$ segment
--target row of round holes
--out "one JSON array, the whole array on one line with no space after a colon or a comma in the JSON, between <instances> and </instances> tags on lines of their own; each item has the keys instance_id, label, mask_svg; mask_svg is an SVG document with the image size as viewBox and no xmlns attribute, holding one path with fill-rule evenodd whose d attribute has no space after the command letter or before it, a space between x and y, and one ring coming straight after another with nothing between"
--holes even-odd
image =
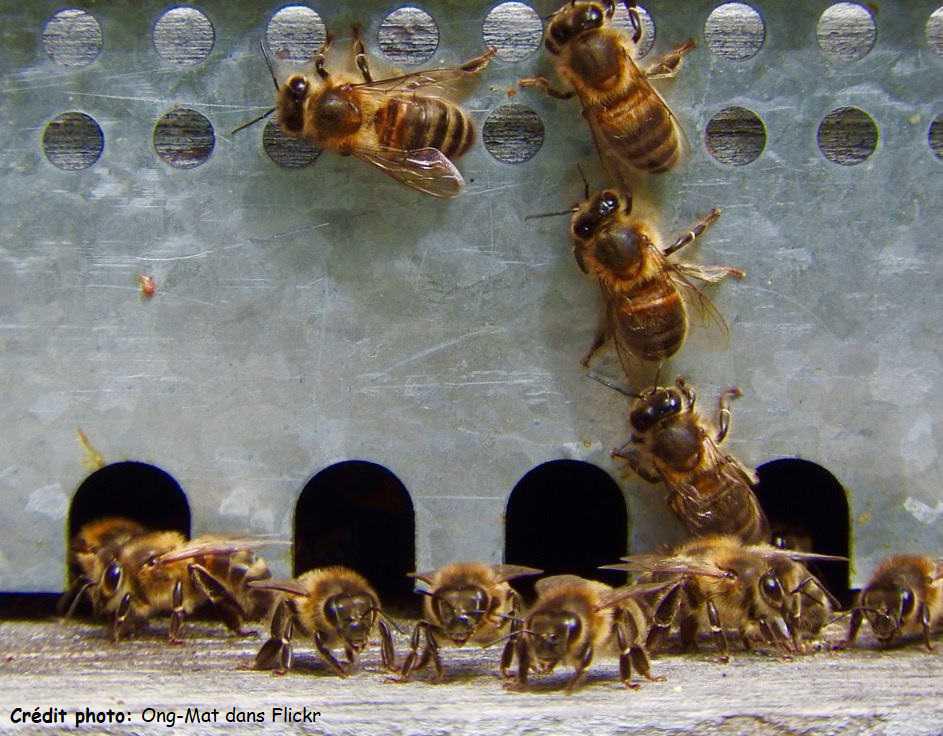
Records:
<instances>
[{"instance_id":1,"label":"row of round holes","mask_svg":"<svg viewBox=\"0 0 943 736\"><path fill-rule=\"evenodd\" d=\"M868 7L852 2L839 2L826 9L819 18L817 32L818 44L829 58L845 62L861 59L873 48L876 37L874 17ZM197 9L185 6L173 8L160 17L154 27L153 38L158 53L168 62L181 65L202 63L214 46L215 34L211 21ZM408 6L392 11L380 24L377 37L380 50L394 62L405 64L423 63L435 53L439 42L438 26L432 16L417 7ZM765 24L758 11L744 3L730 2L713 9L705 24L704 35L711 52L725 58L742 60L755 56L765 41ZM482 29L484 44L496 47L499 59L518 61L532 54L539 46L543 31L542 20L533 8L521 2L512 1L499 4L485 18ZM67 9L54 14L46 23L42 37L47 52L54 60L67 66L81 66L92 62L102 49L102 32L97 20L86 11ZM292 61L308 61L324 40L326 29L319 15L307 6L294 5L283 8L272 17L265 32L268 45ZM926 24L928 46L943 56L943 11L942 7L932 13ZM640 7L644 30L638 53L641 58L650 51L655 39L655 25L650 15ZM630 28L626 10L620 4L615 20L617 27Z\"/></svg>"},{"instance_id":2,"label":"row of round holes","mask_svg":"<svg viewBox=\"0 0 943 736\"><path fill-rule=\"evenodd\" d=\"M154 130L153 141L157 155L171 166L185 169L199 166L209 158L215 145L215 134L211 123L205 116L193 110L181 108L161 116ZM497 160L507 163L521 163L533 157L541 147L544 139L544 126L538 114L521 104L508 104L495 109L485 121L482 135L485 147ZM85 113L67 112L48 122L43 134L42 147L49 161L61 169L78 170L90 167L98 160L104 148L104 135L96 121ZM705 128L705 143L709 152L721 163L736 165L748 164L757 158L765 147L766 133L762 120L753 112L740 107L728 107L714 115ZM819 125L817 139L820 150L828 160L844 165L853 165L865 161L877 147L878 126L866 112L854 107L843 107L830 112ZM263 148L274 162L286 168L304 167L314 161L321 151L305 141L285 137L277 126L269 122L263 131ZM930 149L943 161L943 113L931 123L928 134Z\"/></svg>"}]
</instances>

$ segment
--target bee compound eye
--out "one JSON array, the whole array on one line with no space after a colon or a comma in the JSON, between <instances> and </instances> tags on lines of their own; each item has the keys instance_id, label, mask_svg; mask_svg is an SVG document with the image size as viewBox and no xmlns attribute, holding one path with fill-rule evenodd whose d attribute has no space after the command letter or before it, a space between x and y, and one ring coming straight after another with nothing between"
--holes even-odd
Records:
<instances>
[{"instance_id":1,"label":"bee compound eye","mask_svg":"<svg viewBox=\"0 0 943 736\"><path fill-rule=\"evenodd\" d=\"M103 583L106 591L111 592L116 591L120 583L122 574L122 569L120 564L114 561L106 570Z\"/></svg>"},{"instance_id":2,"label":"bee compound eye","mask_svg":"<svg viewBox=\"0 0 943 736\"><path fill-rule=\"evenodd\" d=\"M908 589L903 589L901 592L901 604L902 614L906 616L908 614L912 611L914 604L914 597L912 592Z\"/></svg>"}]
</instances>

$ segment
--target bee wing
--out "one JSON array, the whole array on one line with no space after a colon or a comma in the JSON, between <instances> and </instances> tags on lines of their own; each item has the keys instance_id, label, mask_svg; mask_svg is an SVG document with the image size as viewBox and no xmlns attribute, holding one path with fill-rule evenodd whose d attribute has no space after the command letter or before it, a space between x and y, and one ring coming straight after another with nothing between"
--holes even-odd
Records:
<instances>
[{"instance_id":1,"label":"bee wing","mask_svg":"<svg viewBox=\"0 0 943 736\"><path fill-rule=\"evenodd\" d=\"M729 327L726 321L712 301L699 286L692 282L690 278L701 278L700 274L707 268L679 261L671 261L665 260L665 267L671 279L695 308L698 316L704 322L716 326L726 340L729 336Z\"/></svg>"},{"instance_id":2,"label":"bee wing","mask_svg":"<svg viewBox=\"0 0 943 736\"><path fill-rule=\"evenodd\" d=\"M620 187L628 191L633 190L631 185L633 178L639 177L639 172L616 154L614 147L594 116L589 115L585 117L589 124L595 148L599 157L604 170L614 179L618 182Z\"/></svg>"},{"instance_id":3,"label":"bee wing","mask_svg":"<svg viewBox=\"0 0 943 736\"><path fill-rule=\"evenodd\" d=\"M198 538L185 545L161 554L151 561L155 565L165 564L208 555L220 555L233 554L240 551L250 550L269 545L288 545L292 543L288 540L274 537L258 537L232 538Z\"/></svg>"},{"instance_id":4,"label":"bee wing","mask_svg":"<svg viewBox=\"0 0 943 736\"><path fill-rule=\"evenodd\" d=\"M579 576L570 574L563 574L551 576L538 580L535 584L535 589L538 595L541 596L558 587L576 584L583 585L589 581Z\"/></svg>"},{"instance_id":5,"label":"bee wing","mask_svg":"<svg viewBox=\"0 0 943 736\"><path fill-rule=\"evenodd\" d=\"M933 581L937 581L943 579L943 559L937 559L936 562L936 568L935 572L933 576Z\"/></svg>"},{"instance_id":6,"label":"bee wing","mask_svg":"<svg viewBox=\"0 0 943 736\"><path fill-rule=\"evenodd\" d=\"M619 587L611 591L606 591L601 597L600 603L597 605L596 610L601 610L617 606L626 600L633 598L643 597L652 593L659 592L667 588L674 586L677 582L671 580L659 582L638 584Z\"/></svg>"},{"instance_id":7,"label":"bee wing","mask_svg":"<svg viewBox=\"0 0 943 736\"><path fill-rule=\"evenodd\" d=\"M519 577L533 575L542 574L543 570L525 566L505 564L492 565L492 570L497 578L502 582L505 582Z\"/></svg>"},{"instance_id":8,"label":"bee wing","mask_svg":"<svg viewBox=\"0 0 943 736\"><path fill-rule=\"evenodd\" d=\"M410 93L422 90L424 94L437 93L453 98L462 96L466 91L469 80L488 65L496 53L495 47L489 47L484 53L465 62L459 66L431 69L353 85L360 90L380 95Z\"/></svg>"},{"instance_id":9,"label":"bee wing","mask_svg":"<svg viewBox=\"0 0 943 736\"><path fill-rule=\"evenodd\" d=\"M848 558L844 556L784 549L772 547L768 548L764 547L757 550L766 559L780 558L784 557L797 562L823 561L848 562Z\"/></svg>"},{"instance_id":10,"label":"bee wing","mask_svg":"<svg viewBox=\"0 0 943 736\"><path fill-rule=\"evenodd\" d=\"M282 592L297 596L307 596L310 592L295 579L285 579L267 578L269 579L255 580L248 582L248 587L259 590L266 590Z\"/></svg>"},{"instance_id":11,"label":"bee wing","mask_svg":"<svg viewBox=\"0 0 943 736\"><path fill-rule=\"evenodd\" d=\"M623 562L605 566L601 569L610 569L637 572L671 574L695 575L718 578L728 578L732 575L727 571L709 562L697 560L682 556L665 556L653 554L642 554L622 557Z\"/></svg>"},{"instance_id":12,"label":"bee wing","mask_svg":"<svg viewBox=\"0 0 943 736\"><path fill-rule=\"evenodd\" d=\"M368 148L356 148L352 153L357 157L376 167L393 178L409 187L434 197L449 198L456 196L464 185L464 179L453 163L438 149L428 148L404 150L386 147Z\"/></svg>"},{"instance_id":13,"label":"bee wing","mask_svg":"<svg viewBox=\"0 0 943 736\"><path fill-rule=\"evenodd\" d=\"M419 580L426 583L431 586L433 583L433 579L438 571L436 570L430 570L432 571L420 572L415 572L407 573L407 577L411 577Z\"/></svg>"}]
</instances>

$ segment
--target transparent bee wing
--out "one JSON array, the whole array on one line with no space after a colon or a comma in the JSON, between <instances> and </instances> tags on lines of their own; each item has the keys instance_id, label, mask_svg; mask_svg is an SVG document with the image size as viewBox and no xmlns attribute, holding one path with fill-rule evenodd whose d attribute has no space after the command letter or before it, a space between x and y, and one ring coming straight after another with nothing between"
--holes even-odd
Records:
<instances>
[{"instance_id":1,"label":"transparent bee wing","mask_svg":"<svg viewBox=\"0 0 943 736\"><path fill-rule=\"evenodd\" d=\"M492 565L492 570L497 578L501 581L505 582L519 577L533 575L542 574L543 570L525 566L505 564Z\"/></svg>"},{"instance_id":2,"label":"transparent bee wing","mask_svg":"<svg viewBox=\"0 0 943 736\"><path fill-rule=\"evenodd\" d=\"M290 540L273 537L261 536L257 537L231 538L197 538L184 546L159 555L150 562L156 565L167 564L183 560L209 555L225 555L271 545L287 545L291 544Z\"/></svg>"},{"instance_id":3,"label":"transparent bee wing","mask_svg":"<svg viewBox=\"0 0 943 736\"><path fill-rule=\"evenodd\" d=\"M601 597L600 603L597 606L596 610L600 610L615 607L627 600L646 596L650 594L659 592L675 585L675 581L662 581L664 582L645 583L619 587L614 590L605 592Z\"/></svg>"},{"instance_id":4,"label":"transparent bee wing","mask_svg":"<svg viewBox=\"0 0 943 736\"><path fill-rule=\"evenodd\" d=\"M489 47L484 53L465 62L459 66L425 70L354 85L358 89L381 95L411 93L422 90L424 94L438 94L452 98L460 97L467 93L470 80L487 66L496 53L496 49Z\"/></svg>"},{"instance_id":5,"label":"transparent bee wing","mask_svg":"<svg viewBox=\"0 0 943 736\"><path fill-rule=\"evenodd\" d=\"M759 553L766 559L781 558L785 557L796 562L823 561L848 562L848 558L844 556L784 549L770 547L759 549Z\"/></svg>"},{"instance_id":6,"label":"transparent bee wing","mask_svg":"<svg viewBox=\"0 0 943 736\"><path fill-rule=\"evenodd\" d=\"M281 579L269 578L267 579L249 581L248 587L259 590L269 590L278 592L282 592L297 596L307 596L310 592L296 580L292 579Z\"/></svg>"},{"instance_id":7,"label":"transparent bee wing","mask_svg":"<svg viewBox=\"0 0 943 736\"><path fill-rule=\"evenodd\" d=\"M710 299L699 286L692 282L691 278L701 278L696 272L701 272L708 267L701 267L684 262L665 261L665 267L670 277L681 292L687 303L693 306L700 321L711 325L719 330L725 340L729 338L730 329L725 319ZM720 279L713 279L711 283Z\"/></svg>"},{"instance_id":8,"label":"transparent bee wing","mask_svg":"<svg viewBox=\"0 0 943 736\"><path fill-rule=\"evenodd\" d=\"M653 554L640 554L621 558L624 562L605 566L600 569L609 569L633 572L690 575L696 575L717 578L731 578L731 573L708 562L701 561L682 556L668 556Z\"/></svg>"},{"instance_id":9,"label":"transparent bee wing","mask_svg":"<svg viewBox=\"0 0 943 736\"><path fill-rule=\"evenodd\" d=\"M353 155L378 168L385 173L408 187L432 196L442 198L450 198L456 196L464 185L464 179L453 163L440 151L434 148L426 148L411 150L378 147L354 149Z\"/></svg>"}]
</instances>

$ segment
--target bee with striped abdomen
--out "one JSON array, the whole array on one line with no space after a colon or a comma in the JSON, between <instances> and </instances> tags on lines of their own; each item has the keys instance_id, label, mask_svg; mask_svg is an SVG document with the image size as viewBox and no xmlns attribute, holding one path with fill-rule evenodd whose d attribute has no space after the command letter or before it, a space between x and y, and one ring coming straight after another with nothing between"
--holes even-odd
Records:
<instances>
[{"instance_id":1,"label":"bee with striped abdomen","mask_svg":"<svg viewBox=\"0 0 943 736\"><path fill-rule=\"evenodd\" d=\"M932 652L931 633L943 620L943 560L929 556L900 554L891 556L881 561L867 585L861 592L856 606L852 609L851 620L845 646L851 645L856 639L863 619L867 619L875 636L882 646L889 646L901 637L921 633L927 650Z\"/></svg>"},{"instance_id":2,"label":"bee with striped abdomen","mask_svg":"<svg viewBox=\"0 0 943 736\"><path fill-rule=\"evenodd\" d=\"M396 667L392 632L383 617L378 595L366 579L351 568L335 566L310 570L295 579L272 579L252 582L253 589L282 595L272 617L270 637L258 652L255 662L255 669L274 669L278 673L285 673L291 668L293 659L293 639L296 628L312 639L320 655L337 675L345 677L353 671L360 653L369 643L375 629L379 629L382 663L386 669L393 671ZM346 662L340 662L331 650L338 647L344 648Z\"/></svg>"},{"instance_id":3,"label":"bee with striped abdomen","mask_svg":"<svg viewBox=\"0 0 943 736\"><path fill-rule=\"evenodd\" d=\"M436 197L456 196L465 182L453 162L470 148L475 136L473 121L463 109L436 92L449 93L486 67L496 52L491 49L457 67L434 69L378 80L372 78L359 28L354 26L353 55L362 79L358 80L345 73L330 73L326 67L327 53L333 42L329 34L315 58L313 73L289 73L281 83L272 75L277 90L276 101L277 121L286 136L303 139L320 148L360 158L409 187Z\"/></svg>"},{"instance_id":4,"label":"bee with striped abdomen","mask_svg":"<svg viewBox=\"0 0 943 736\"><path fill-rule=\"evenodd\" d=\"M486 646L493 643L507 631L514 633L514 622L518 620L521 608L520 596L511 587L508 581L521 576L540 574L541 570L523 566L499 564L493 565L477 562L455 562L433 571L413 574L413 576L427 585L423 607L423 618L414 626L409 651L401 669L401 680L406 681L414 670L424 668L431 660L438 680L443 679L443 670L439 654L440 645L464 646L467 642ZM502 673L506 677L510 650L506 649L501 664ZM419 656L420 634L425 635L425 648Z\"/></svg>"},{"instance_id":5,"label":"bee with striped abdomen","mask_svg":"<svg viewBox=\"0 0 943 736\"><path fill-rule=\"evenodd\" d=\"M651 483L664 482L669 492L668 505L693 535L732 534L746 543L765 543L769 536L769 523L753 490L757 481L754 473L732 456L721 451L719 446L728 434L730 423L729 401L742 395L738 388L728 389L721 394L716 428L695 410L695 391L682 378L678 377L675 387L652 387L640 394L629 394L619 387L591 374L594 379L631 397L629 420L633 433L625 445L612 451L613 456L623 459L635 473Z\"/></svg>"},{"instance_id":6,"label":"bee with striped abdomen","mask_svg":"<svg viewBox=\"0 0 943 736\"><path fill-rule=\"evenodd\" d=\"M649 609L640 600L646 595L665 587L661 584L622 587L614 589L603 583L571 575L556 575L539 580L535 585L539 597L527 613L522 627L507 644L507 665L511 665L516 654L518 662L516 678L506 686L520 691L527 687L529 673L550 674L558 664L572 665L575 671L565 688L569 694L576 688L595 656L605 653L617 653L619 657L620 677L625 686L634 689L638 685L631 682L632 665L649 680L662 680L651 675L644 642L651 621Z\"/></svg>"},{"instance_id":7,"label":"bee with striped abdomen","mask_svg":"<svg viewBox=\"0 0 943 736\"><path fill-rule=\"evenodd\" d=\"M595 354L611 337L624 370L630 375L633 363L638 360L661 362L675 354L683 344L688 330L688 318L682 290L691 296L703 315L711 318L726 331L726 324L711 302L689 279L715 283L729 276L741 279L746 275L741 269L725 266L705 266L678 260L669 260L669 256L693 242L719 217L719 210L714 210L668 247L662 247L660 236L645 218L632 215L633 201L631 194L614 190L603 190L575 207L570 221L576 262L582 271L595 277L603 296L605 310L601 328L582 363L587 366Z\"/></svg>"},{"instance_id":8,"label":"bee with striped abdomen","mask_svg":"<svg viewBox=\"0 0 943 736\"><path fill-rule=\"evenodd\" d=\"M559 75L568 82L572 90L566 91L557 90L543 77L522 79L519 84L524 87L539 87L552 96L564 99L578 95L601 157L613 175L625 186L625 175L637 172L662 173L674 167L681 157L684 137L675 117L649 80L675 76L684 56L696 46L690 38L644 70L633 61L635 46L641 37L642 26L635 0L624 0L634 32L631 37L612 25L616 5L615 0L572 0L552 15L546 29L545 46L554 59Z\"/></svg>"}]
</instances>

